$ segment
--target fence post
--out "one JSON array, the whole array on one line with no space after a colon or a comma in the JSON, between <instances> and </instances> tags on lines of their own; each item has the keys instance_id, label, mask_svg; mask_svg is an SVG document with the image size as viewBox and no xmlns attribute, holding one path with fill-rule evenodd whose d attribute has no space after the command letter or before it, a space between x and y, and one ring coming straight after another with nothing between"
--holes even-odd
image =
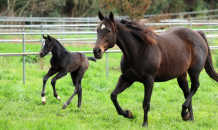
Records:
<instances>
[{"instance_id":1,"label":"fence post","mask_svg":"<svg viewBox=\"0 0 218 130\"><path fill-rule=\"evenodd\" d=\"M25 55L23 55L23 83L25 86ZM25 53L25 33L23 33L23 53Z\"/></svg>"},{"instance_id":2,"label":"fence post","mask_svg":"<svg viewBox=\"0 0 218 130\"><path fill-rule=\"evenodd\" d=\"M211 17L210 19L210 29L212 29L211 23L212 21ZM212 47L212 40L214 39L210 38L210 44ZM212 31L210 31L210 34L212 34Z\"/></svg>"},{"instance_id":3,"label":"fence post","mask_svg":"<svg viewBox=\"0 0 218 130\"><path fill-rule=\"evenodd\" d=\"M106 51L106 75L108 79L108 53Z\"/></svg>"},{"instance_id":4,"label":"fence post","mask_svg":"<svg viewBox=\"0 0 218 130\"><path fill-rule=\"evenodd\" d=\"M65 28L66 27L62 26L63 28L63 32L65 32ZM62 25L64 25L64 20L62 20ZM65 35L63 33L63 39L65 39Z\"/></svg>"},{"instance_id":5,"label":"fence post","mask_svg":"<svg viewBox=\"0 0 218 130\"><path fill-rule=\"evenodd\" d=\"M42 47L43 44L43 38L41 34L41 49L43 46ZM43 23L41 26L41 32L43 32Z\"/></svg>"}]
</instances>

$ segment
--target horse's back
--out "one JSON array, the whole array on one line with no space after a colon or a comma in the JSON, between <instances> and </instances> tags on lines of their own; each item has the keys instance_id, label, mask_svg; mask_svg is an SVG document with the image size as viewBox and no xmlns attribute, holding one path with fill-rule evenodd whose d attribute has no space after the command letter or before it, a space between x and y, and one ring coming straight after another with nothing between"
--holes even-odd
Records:
<instances>
[{"instance_id":1,"label":"horse's back","mask_svg":"<svg viewBox=\"0 0 218 130\"><path fill-rule=\"evenodd\" d=\"M207 56L207 46L205 42L201 36L196 32L190 29L183 27L172 27L165 32L157 35L157 43L160 50L162 54L162 60L159 68L156 74L155 80L158 81L166 81L171 79L176 78L185 73L190 69L194 68L192 67L199 69L197 70L202 70Z\"/></svg>"}]
</instances>

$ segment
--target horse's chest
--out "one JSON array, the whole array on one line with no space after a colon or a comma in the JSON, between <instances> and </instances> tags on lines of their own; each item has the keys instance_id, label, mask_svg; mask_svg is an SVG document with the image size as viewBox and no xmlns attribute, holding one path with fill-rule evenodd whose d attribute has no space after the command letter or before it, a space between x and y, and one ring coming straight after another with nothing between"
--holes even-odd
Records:
<instances>
[{"instance_id":1,"label":"horse's chest","mask_svg":"<svg viewBox=\"0 0 218 130\"><path fill-rule=\"evenodd\" d=\"M142 77L139 72L135 69L130 67L130 68L121 69L124 77L131 81L141 81L142 79Z\"/></svg>"}]
</instances>

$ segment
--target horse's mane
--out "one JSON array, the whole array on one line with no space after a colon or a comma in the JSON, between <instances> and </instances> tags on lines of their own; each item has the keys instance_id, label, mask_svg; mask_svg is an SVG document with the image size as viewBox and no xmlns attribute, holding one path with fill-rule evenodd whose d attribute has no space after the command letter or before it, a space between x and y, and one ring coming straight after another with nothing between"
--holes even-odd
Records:
<instances>
[{"instance_id":1,"label":"horse's mane","mask_svg":"<svg viewBox=\"0 0 218 130\"><path fill-rule=\"evenodd\" d=\"M107 17L105 17L105 20L110 23L113 29L113 31L118 32L122 30L130 31L132 35L138 38L143 42L146 44L151 45L151 46L155 44L156 44L156 37L155 33L151 28L150 26L145 26L142 24L138 22L134 21L129 21L124 19L118 20L116 19L113 24L112 21Z\"/></svg>"},{"instance_id":2,"label":"horse's mane","mask_svg":"<svg viewBox=\"0 0 218 130\"><path fill-rule=\"evenodd\" d=\"M66 49L57 39L53 38L60 46L61 48Z\"/></svg>"}]
</instances>

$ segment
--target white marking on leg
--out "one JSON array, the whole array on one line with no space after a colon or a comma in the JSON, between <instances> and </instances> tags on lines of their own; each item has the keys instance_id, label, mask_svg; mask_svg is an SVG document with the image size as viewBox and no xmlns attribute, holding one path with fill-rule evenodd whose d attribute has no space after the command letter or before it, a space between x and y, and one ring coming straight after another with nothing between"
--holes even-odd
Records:
<instances>
[{"instance_id":1,"label":"white marking on leg","mask_svg":"<svg viewBox=\"0 0 218 130\"><path fill-rule=\"evenodd\" d=\"M57 95L57 100L61 101L60 100L62 99L58 96Z\"/></svg>"},{"instance_id":2,"label":"white marking on leg","mask_svg":"<svg viewBox=\"0 0 218 130\"><path fill-rule=\"evenodd\" d=\"M46 101L45 97L42 97L42 101L44 105L46 102Z\"/></svg>"},{"instance_id":3,"label":"white marking on leg","mask_svg":"<svg viewBox=\"0 0 218 130\"><path fill-rule=\"evenodd\" d=\"M103 24L101 25L101 29L102 31L105 27L106 28L105 24Z\"/></svg>"}]
</instances>

